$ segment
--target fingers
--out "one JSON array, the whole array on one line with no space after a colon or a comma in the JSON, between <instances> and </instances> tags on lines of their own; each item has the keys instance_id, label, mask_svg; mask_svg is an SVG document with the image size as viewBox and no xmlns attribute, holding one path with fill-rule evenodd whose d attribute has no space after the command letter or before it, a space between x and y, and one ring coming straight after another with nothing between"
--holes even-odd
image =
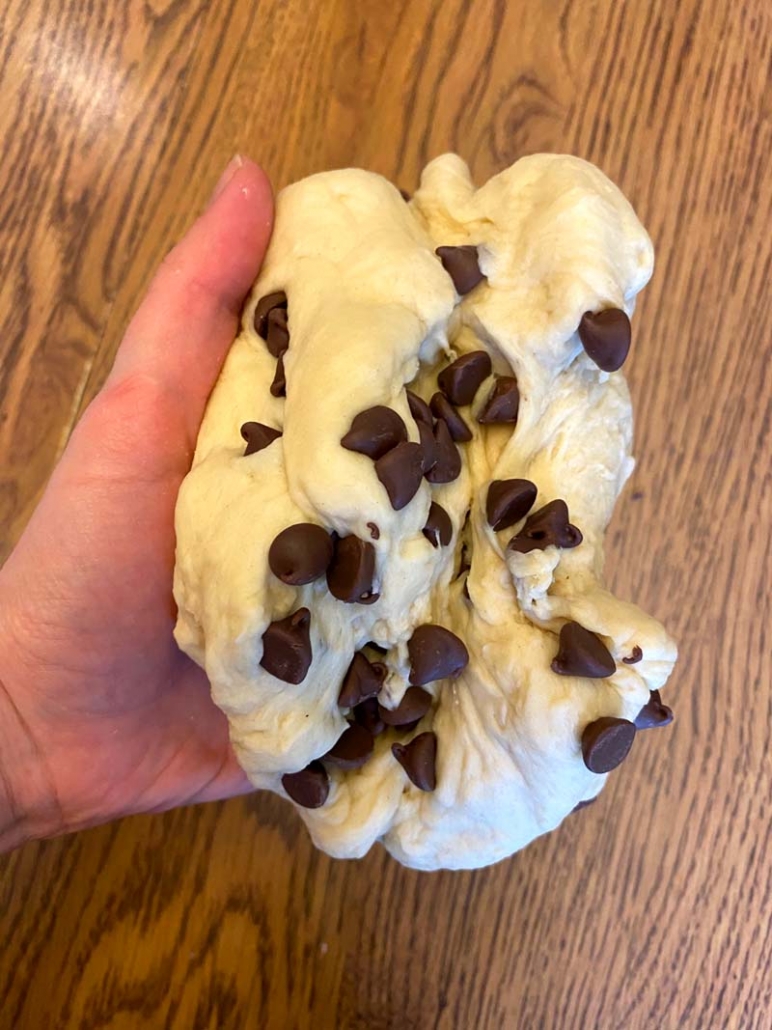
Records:
<instances>
[{"instance_id":1,"label":"fingers","mask_svg":"<svg viewBox=\"0 0 772 1030\"><path fill-rule=\"evenodd\" d=\"M270 236L273 214L272 190L264 172L252 161L235 157L224 173L205 212L165 259L121 343L108 383L113 386L138 374L150 377L179 394L189 432L195 437L207 399L238 326L238 316L245 297L260 268Z\"/></svg>"}]
</instances>

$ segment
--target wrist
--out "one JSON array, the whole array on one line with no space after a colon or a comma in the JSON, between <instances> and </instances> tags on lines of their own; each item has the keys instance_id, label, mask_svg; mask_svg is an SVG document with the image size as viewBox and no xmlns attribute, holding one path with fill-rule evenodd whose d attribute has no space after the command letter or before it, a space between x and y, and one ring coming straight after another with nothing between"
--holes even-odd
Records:
<instances>
[{"instance_id":1,"label":"wrist","mask_svg":"<svg viewBox=\"0 0 772 1030\"><path fill-rule=\"evenodd\" d=\"M64 830L61 808L46 761L27 715L23 686L11 669L14 642L0 620L0 853L10 850L30 840L56 835Z\"/></svg>"}]
</instances>

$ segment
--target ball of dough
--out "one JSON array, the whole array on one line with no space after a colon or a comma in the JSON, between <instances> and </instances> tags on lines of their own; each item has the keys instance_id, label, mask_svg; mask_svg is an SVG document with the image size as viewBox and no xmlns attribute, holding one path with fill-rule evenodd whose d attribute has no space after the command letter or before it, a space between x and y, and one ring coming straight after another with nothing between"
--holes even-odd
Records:
<instances>
[{"instance_id":1,"label":"ball of dough","mask_svg":"<svg viewBox=\"0 0 772 1030\"><path fill-rule=\"evenodd\" d=\"M550 155L527 156L476 190L461 158L447 154L429 163L411 201L379 175L352 169L313 175L280 193L271 246L201 425L193 466L180 491L176 515L176 640L207 672L214 700L228 716L234 752L254 784L292 799L319 847L335 857L361 857L378 840L403 864L422 869L478 867L500 860L552 829L579 804L596 796L641 729L664 724L672 717L658 697L676 659L675 645L657 621L602 588L603 537L617 498L633 468L631 403L620 365L627 355L634 298L653 272L652 244L626 199L598 169L574 157Z\"/></svg>"}]
</instances>

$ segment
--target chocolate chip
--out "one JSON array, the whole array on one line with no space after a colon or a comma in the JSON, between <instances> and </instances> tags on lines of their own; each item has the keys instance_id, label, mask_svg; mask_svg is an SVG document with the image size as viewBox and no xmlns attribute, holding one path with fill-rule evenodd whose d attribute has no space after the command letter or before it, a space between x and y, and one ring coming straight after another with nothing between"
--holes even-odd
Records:
<instances>
[{"instance_id":1,"label":"chocolate chip","mask_svg":"<svg viewBox=\"0 0 772 1030\"><path fill-rule=\"evenodd\" d=\"M576 804L569 814L572 814L581 810L595 803L598 798L592 798L587 800L581 801Z\"/></svg>"},{"instance_id":2,"label":"chocolate chip","mask_svg":"<svg viewBox=\"0 0 772 1030\"><path fill-rule=\"evenodd\" d=\"M463 245L459 246L443 246L436 248L435 253L440 259L446 272L450 275L457 293L462 296L468 293L485 278L479 267L478 248L473 245Z\"/></svg>"},{"instance_id":3,"label":"chocolate chip","mask_svg":"<svg viewBox=\"0 0 772 1030\"><path fill-rule=\"evenodd\" d=\"M436 549L439 545L446 546L450 543L452 536L452 523L448 514L444 508L435 502L431 502L426 524L421 532Z\"/></svg>"},{"instance_id":4,"label":"chocolate chip","mask_svg":"<svg viewBox=\"0 0 772 1030\"><path fill-rule=\"evenodd\" d=\"M447 424L453 442L469 442L472 438L473 434L462 417L451 404L443 393L438 392L433 395L430 405L432 413Z\"/></svg>"},{"instance_id":5,"label":"chocolate chip","mask_svg":"<svg viewBox=\"0 0 772 1030\"><path fill-rule=\"evenodd\" d=\"M536 549L545 549L551 545L567 549L578 546L583 538L579 529L569 523L569 512L565 501L556 499L541 508L528 517L521 531L509 541L508 549L520 553L527 553Z\"/></svg>"},{"instance_id":6,"label":"chocolate chip","mask_svg":"<svg viewBox=\"0 0 772 1030\"><path fill-rule=\"evenodd\" d=\"M379 704L379 714L382 721L388 726L400 726L419 721L430 710L433 696L419 686L410 686L406 691L397 707L393 709L388 709Z\"/></svg>"},{"instance_id":7,"label":"chocolate chip","mask_svg":"<svg viewBox=\"0 0 772 1030\"><path fill-rule=\"evenodd\" d=\"M286 396L286 379L284 365L284 356L283 353L279 355L274 378L270 388L270 393L275 397L282 397Z\"/></svg>"},{"instance_id":8,"label":"chocolate chip","mask_svg":"<svg viewBox=\"0 0 772 1030\"><path fill-rule=\"evenodd\" d=\"M409 408L412 416L417 423L425 423L432 427L434 421L429 406L425 400L409 390L406 390Z\"/></svg>"},{"instance_id":9,"label":"chocolate chip","mask_svg":"<svg viewBox=\"0 0 772 1030\"><path fill-rule=\"evenodd\" d=\"M274 308L267 317L267 334L266 338L267 348L272 355L278 359L289 347L288 317L286 309Z\"/></svg>"},{"instance_id":10,"label":"chocolate chip","mask_svg":"<svg viewBox=\"0 0 772 1030\"><path fill-rule=\"evenodd\" d=\"M410 660L409 682L414 685L423 685L444 678L457 676L468 664L469 657L467 649L462 641L452 632L441 626L430 624L424 624L416 628L408 644L408 653Z\"/></svg>"},{"instance_id":11,"label":"chocolate chip","mask_svg":"<svg viewBox=\"0 0 772 1030\"><path fill-rule=\"evenodd\" d=\"M268 317L271 311L277 308L287 308L287 295L282 291L278 291L267 295L261 298L256 305L254 316L254 322L255 330L258 335L265 339L267 332L267 323Z\"/></svg>"},{"instance_id":12,"label":"chocolate chip","mask_svg":"<svg viewBox=\"0 0 772 1030\"><path fill-rule=\"evenodd\" d=\"M308 608L301 608L285 618L270 623L263 635L263 654L260 665L277 678L287 683L298 684L304 680L312 661L312 651L310 639L310 613Z\"/></svg>"},{"instance_id":13,"label":"chocolate chip","mask_svg":"<svg viewBox=\"0 0 772 1030\"><path fill-rule=\"evenodd\" d=\"M492 366L490 357L486 351L480 350L463 355L455 360L438 375L438 385L450 402L458 406L471 404L477 391L485 379L491 374Z\"/></svg>"},{"instance_id":14,"label":"chocolate chip","mask_svg":"<svg viewBox=\"0 0 772 1030\"><path fill-rule=\"evenodd\" d=\"M335 744L323 757L323 761L345 770L353 770L362 767L372 754L374 742L372 734L362 725L354 723L346 729Z\"/></svg>"},{"instance_id":15,"label":"chocolate chip","mask_svg":"<svg viewBox=\"0 0 772 1030\"><path fill-rule=\"evenodd\" d=\"M350 429L341 441L341 445L346 449L367 455L375 461L400 443L407 440L407 432L404 422L397 412L385 406L379 405L360 412L353 420Z\"/></svg>"},{"instance_id":16,"label":"chocolate chip","mask_svg":"<svg viewBox=\"0 0 772 1030\"><path fill-rule=\"evenodd\" d=\"M516 378L507 376L497 376L494 384L477 417L477 421L482 424L516 423L519 409L519 392Z\"/></svg>"},{"instance_id":17,"label":"chocolate chip","mask_svg":"<svg viewBox=\"0 0 772 1030\"><path fill-rule=\"evenodd\" d=\"M486 511L488 522L495 531L507 528L524 518L533 506L537 495L537 486L530 481L522 479L509 479L505 480L493 480L489 486L486 499Z\"/></svg>"},{"instance_id":18,"label":"chocolate chip","mask_svg":"<svg viewBox=\"0 0 772 1030\"><path fill-rule=\"evenodd\" d=\"M629 351L631 339L631 325L627 315L622 309L610 308L596 313L587 312L583 315L578 328L579 337L586 353L598 367L607 372L614 372L622 366Z\"/></svg>"},{"instance_id":19,"label":"chocolate chip","mask_svg":"<svg viewBox=\"0 0 772 1030\"><path fill-rule=\"evenodd\" d=\"M623 657L623 663L630 665L636 664L642 660L643 656L642 649L637 645L633 645L632 654L628 657Z\"/></svg>"},{"instance_id":20,"label":"chocolate chip","mask_svg":"<svg viewBox=\"0 0 772 1030\"><path fill-rule=\"evenodd\" d=\"M379 528L375 522L367 522L367 528L369 529L372 540L378 540L380 537L380 532Z\"/></svg>"},{"instance_id":21,"label":"chocolate chip","mask_svg":"<svg viewBox=\"0 0 772 1030\"><path fill-rule=\"evenodd\" d=\"M417 736L407 744L392 744L392 754L402 766L412 783L422 791L433 791L436 786L436 761L437 739L433 732L425 732Z\"/></svg>"},{"instance_id":22,"label":"chocolate chip","mask_svg":"<svg viewBox=\"0 0 772 1030\"><path fill-rule=\"evenodd\" d=\"M672 722L674 717L671 709L663 704L658 690L652 690L649 700L639 713L635 720L636 729L640 730L665 726Z\"/></svg>"},{"instance_id":23,"label":"chocolate chip","mask_svg":"<svg viewBox=\"0 0 772 1030\"><path fill-rule=\"evenodd\" d=\"M241 427L240 431L242 438L246 441L247 445L243 456L246 456L258 452L267 447L276 439L282 436L281 431L257 422L246 422Z\"/></svg>"},{"instance_id":24,"label":"chocolate chip","mask_svg":"<svg viewBox=\"0 0 772 1030\"><path fill-rule=\"evenodd\" d=\"M289 773L282 776L282 784L286 792L293 801L302 807L312 809L321 807L326 801L329 793L329 778L327 772L319 761L314 760L304 769L295 773Z\"/></svg>"},{"instance_id":25,"label":"chocolate chip","mask_svg":"<svg viewBox=\"0 0 772 1030\"><path fill-rule=\"evenodd\" d=\"M378 736L384 731L385 725L380 716L379 705L375 697L367 699L356 706L353 710L353 714L356 724L360 725L369 731L372 736Z\"/></svg>"},{"instance_id":26,"label":"chocolate chip","mask_svg":"<svg viewBox=\"0 0 772 1030\"><path fill-rule=\"evenodd\" d=\"M356 652L345 675L338 699L339 706L346 708L355 707L363 701L376 696L380 690L387 675L387 667L381 662L371 663L361 651Z\"/></svg>"},{"instance_id":27,"label":"chocolate chip","mask_svg":"<svg viewBox=\"0 0 772 1030\"><path fill-rule=\"evenodd\" d=\"M334 552L333 559L327 570L327 584L334 597L345 602L373 603L377 598L372 589L375 569L375 550L372 544L352 535L337 539L334 543Z\"/></svg>"},{"instance_id":28,"label":"chocolate chip","mask_svg":"<svg viewBox=\"0 0 772 1030\"><path fill-rule=\"evenodd\" d=\"M433 427L423 422L418 422L417 424L422 452L422 468L424 475L433 469L437 462L437 450Z\"/></svg>"},{"instance_id":29,"label":"chocolate chip","mask_svg":"<svg viewBox=\"0 0 772 1030\"><path fill-rule=\"evenodd\" d=\"M559 650L551 665L552 670L561 675L595 678L605 678L614 674L616 667L614 659L599 637L575 622L569 621L561 629L559 639Z\"/></svg>"},{"instance_id":30,"label":"chocolate chip","mask_svg":"<svg viewBox=\"0 0 772 1030\"><path fill-rule=\"evenodd\" d=\"M398 444L386 453L375 462L375 471L378 478L385 488L393 509L398 511L403 509L417 493L423 477L424 452L420 444L412 442L404 442Z\"/></svg>"},{"instance_id":31,"label":"chocolate chip","mask_svg":"<svg viewBox=\"0 0 772 1030\"><path fill-rule=\"evenodd\" d=\"M636 727L632 722L624 719L609 717L602 717L589 724L583 731L581 744L584 761L587 768L592 772L600 774L606 773L617 767L625 758L629 752L635 737Z\"/></svg>"},{"instance_id":32,"label":"chocolate chip","mask_svg":"<svg viewBox=\"0 0 772 1030\"><path fill-rule=\"evenodd\" d=\"M435 427L434 433L436 461L434 465L425 475L429 482L435 484L443 484L455 480L461 472L461 456L451 437L446 421L440 420Z\"/></svg>"},{"instance_id":33,"label":"chocolate chip","mask_svg":"<svg viewBox=\"0 0 772 1030\"><path fill-rule=\"evenodd\" d=\"M405 202L409 202L411 199L411 194L405 190L399 187L399 192L401 196Z\"/></svg>"},{"instance_id":34,"label":"chocolate chip","mask_svg":"<svg viewBox=\"0 0 772 1030\"><path fill-rule=\"evenodd\" d=\"M279 533L270 546L268 554L268 563L271 570L279 579L288 584L297 586L310 583L324 574L332 560L333 552L333 542L329 533L320 526L308 523L300 523L288 527Z\"/></svg>"}]
</instances>

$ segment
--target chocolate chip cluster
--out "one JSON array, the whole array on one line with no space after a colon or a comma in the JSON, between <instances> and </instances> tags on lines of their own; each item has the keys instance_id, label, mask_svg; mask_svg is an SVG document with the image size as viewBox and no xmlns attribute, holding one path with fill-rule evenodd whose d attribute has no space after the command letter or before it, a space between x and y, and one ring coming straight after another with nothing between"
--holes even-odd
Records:
<instances>
[{"instance_id":1,"label":"chocolate chip cluster","mask_svg":"<svg viewBox=\"0 0 772 1030\"><path fill-rule=\"evenodd\" d=\"M388 406L376 405L358 413L340 442L343 448L367 456L395 512L407 508L424 480L434 485L451 483L462 470L461 446L473 439L470 408L485 382L492 379L473 419L481 426L517 424L520 396L515 376L494 374L490 355L483 349L459 356L438 374L438 389L428 401L408 389L407 400L419 440L411 441L404 419ZM426 624L416 627L408 643L409 685L396 709L379 704L379 696L389 671L374 643L355 653L341 685L337 702L350 724L332 748L299 772L285 774L281 780L288 795L300 806L316 809L326 802L329 791L328 766L344 771L360 768L373 753L375 737L388 730L401 737L411 733L431 710L434 698L424 686L459 675L469 662L465 643L442 625ZM301 586L325 578L329 593L342 603L372 605L380 599L375 582L376 553L372 542L353 535L340 536L315 523L289 525L274 538L267 557L271 572L286 585ZM484 503L488 524L497 533L517 527L506 545L507 552L523 554L553 546L564 550L582 545L581 529L571 523L567 503L558 498L534 510L539 487L525 479L496 479L489 483ZM655 692L634 722L611 717L596 719L581 730L581 749L587 769L604 774L618 765L628 753L637 730L667 724L673 717ZM269 624L263 635L262 668L289 685L304 681L313 659L310 629L312 613L305 606ZM551 670L558 675L593 679L615 674L616 662L600 638L574 621L563 625ZM620 369L630 347L630 323L624 311L610 309L584 314L577 331L587 355L606 373ZM270 393L279 398L286 394L284 356L290 345L287 295L276 291L257 302L254 327L277 363ZM391 745L392 753L416 788L429 792L436 787L437 736L430 730ZM475 246L443 246L435 251L461 297L485 281ZM454 534L451 518L440 504L433 500L422 533L434 548L448 547ZM267 447L282 434L276 429L254 421L241 426L247 456ZM632 665L644 656L637 646L625 662ZM381 537L377 523L369 522L371 541Z\"/></svg>"}]
</instances>

